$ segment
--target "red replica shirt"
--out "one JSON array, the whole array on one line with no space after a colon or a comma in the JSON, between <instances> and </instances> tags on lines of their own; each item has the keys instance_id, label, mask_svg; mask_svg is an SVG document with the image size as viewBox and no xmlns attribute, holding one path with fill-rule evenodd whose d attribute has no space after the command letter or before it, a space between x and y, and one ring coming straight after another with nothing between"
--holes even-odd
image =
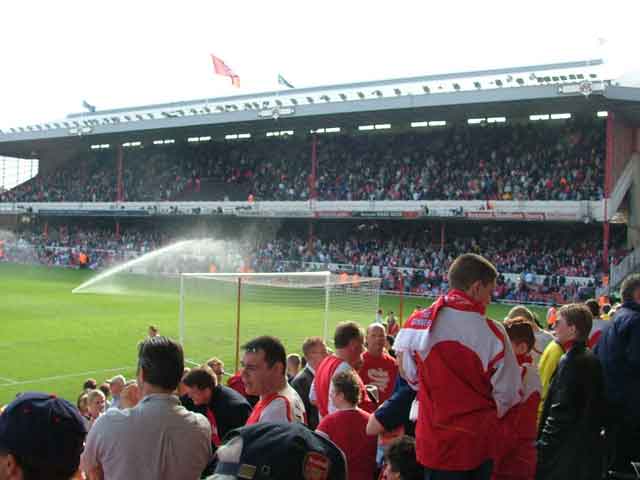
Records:
<instances>
[{"instance_id":1,"label":"red replica shirt","mask_svg":"<svg viewBox=\"0 0 640 480\"><path fill-rule=\"evenodd\" d=\"M322 419L317 430L326 434L345 454L347 461L349 480L371 480L374 476L376 464L377 436L366 436L366 427L370 414L358 408L337 411Z\"/></svg>"},{"instance_id":2,"label":"red replica shirt","mask_svg":"<svg viewBox=\"0 0 640 480\"><path fill-rule=\"evenodd\" d=\"M398 367L395 359L385 352L379 357L374 356L367 351L363 355L363 364L358 373L365 385L371 384L377 386L379 391L379 404L388 399L392 394L398 373Z\"/></svg>"}]
</instances>

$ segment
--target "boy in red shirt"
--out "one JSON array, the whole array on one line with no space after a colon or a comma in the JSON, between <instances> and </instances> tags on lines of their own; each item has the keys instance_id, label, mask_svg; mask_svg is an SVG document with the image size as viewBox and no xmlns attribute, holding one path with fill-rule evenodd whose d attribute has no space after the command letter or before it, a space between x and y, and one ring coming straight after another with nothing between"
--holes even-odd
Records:
<instances>
[{"instance_id":1,"label":"boy in red shirt","mask_svg":"<svg viewBox=\"0 0 640 480\"><path fill-rule=\"evenodd\" d=\"M358 380L353 371L343 371L336 374L332 379L332 387L331 394L333 403L338 410L323 418L318 427L317 431L324 434L340 448L346 456L348 469L348 479L353 480L371 480L374 476L376 465L376 458L377 442L375 436L367 436L366 427L370 414L357 407L360 400L360 388Z\"/></svg>"},{"instance_id":2,"label":"boy in red shirt","mask_svg":"<svg viewBox=\"0 0 640 480\"><path fill-rule=\"evenodd\" d=\"M531 325L525 317L516 317L504 321L504 326L521 369L522 387L522 398L519 404L514 406L501 421L500 433L497 443L497 456L492 475L492 480L534 480L536 475L537 453L535 443L537 436L537 412L541 397L541 382L537 370L532 361L531 352L535 344L535 336Z\"/></svg>"}]
</instances>

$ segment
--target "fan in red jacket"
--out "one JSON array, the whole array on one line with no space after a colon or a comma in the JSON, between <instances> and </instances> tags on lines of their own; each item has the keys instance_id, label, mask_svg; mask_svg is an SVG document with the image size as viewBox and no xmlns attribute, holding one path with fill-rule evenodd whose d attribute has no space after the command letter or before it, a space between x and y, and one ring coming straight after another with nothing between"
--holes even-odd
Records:
<instances>
[{"instance_id":1,"label":"fan in red jacket","mask_svg":"<svg viewBox=\"0 0 640 480\"><path fill-rule=\"evenodd\" d=\"M359 407L370 413L375 410L377 404L370 400L363 382L357 373L358 368L362 365L362 358L364 338L363 332L356 322L343 322L336 327L334 338L335 354L327 356L320 364L316 371L316 375L310 389L309 400L318 407L320 419L337 410L331 397L332 385L332 378L339 372L353 370L360 385L361 397Z\"/></svg>"},{"instance_id":2,"label":"fan in red jacket","mask_svg":"<svg viewBox=\"0 0 640 480\"><path fill-rule=\"evenodd\" d=\"M378 402L381 403L387 400L392 394L398 372L398 367L395 359L385 352L386 336L385 330L383 325L377 323L373 323L367 328L366 341L366 350L362 356L362 365L357 372L365 385L375 385L378 390Z\"/></svg>"},{"instance_id":3,"label":"fan in red jacket","mask_svg":"<svg viewBox=\"0 0 640 480\"><path fill-rule=\"evenodd\" d=\"M537 412L541 397L542 388L539 374L530 354L535 344L535 336L533 328L526 318L520 317L505 320L504 325L521 369L522 387L522 398L519 404L515 405L500 422L501 426L499 433L498 448L492 476L492 480L534 480L536 475L537 455L535 444L537 436Z\"/></svg>"},{"instance_id":4,"label":"fan in red jacket","mask_svg":"<svg viewBox=\"0 0 640 480\"><path fill-rule=\"evenodd\" d=\"M437 299L428 309L418 311L411 315L397 337L394 348L399 355L400 371L416 390L419 404L416 431L417 458L432 478L439 478L441 473L449 478L490 479L495 452L494 440L499 418L503 417L511 407L519 402L521 386L520 369L504 328L484 315L497 279L497 271L491 263L479 255L465 253L452 263L448 275L450 291Z\"/></svg>"}]
</instances>

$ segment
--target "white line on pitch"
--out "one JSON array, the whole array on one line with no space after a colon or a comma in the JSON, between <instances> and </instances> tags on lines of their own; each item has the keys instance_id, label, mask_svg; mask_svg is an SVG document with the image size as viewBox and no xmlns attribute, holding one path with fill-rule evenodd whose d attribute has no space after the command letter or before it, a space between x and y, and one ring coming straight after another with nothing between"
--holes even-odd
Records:
<instances>
[{"instance_id":1,"label":"white line on pitch","mask_svg":"<svg viewBox=\"0 0 640 480\"><path fill-rule=\"evenodd\" d=\"M16 381L6 377L0 377L0 381L1 381L8 384L12 384L16 383Z\"/></svg>"},{"instance_id":2,"label":"white line on pitch","mask_svg":"<svg viewBox=\"0 0 640 480\"><path fill-rule=\"evenodd\" d=\"M12 381L12 383L0 384L0 388L11 386L30 384L63 379L83 376L106 372L124 371L129 370L136 369L132 366L126 366L128 367L123 367L107 369L97 370L88 371L70 374L60 375L22 381Z\"/></svg>"}]
</instances>

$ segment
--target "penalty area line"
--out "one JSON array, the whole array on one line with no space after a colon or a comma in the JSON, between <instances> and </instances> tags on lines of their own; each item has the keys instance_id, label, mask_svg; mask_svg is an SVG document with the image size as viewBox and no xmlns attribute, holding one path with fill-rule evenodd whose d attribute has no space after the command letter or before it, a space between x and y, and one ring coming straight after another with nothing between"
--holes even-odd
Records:
<instances>
[{"instance_id":1,"label":"penalty area line","mask_svg":"<svg viewBox=\"0 0 640 480\"><path fill-rule=\"evenodd\" d=\"M0 386L4 386L4 384L9 385L15 384L17 382L7 377L0 377Z\"/></svg>"},{"instance_id":2,"label":"penalty area line","mask_svg":"<svg viewBox=\"0 0 640 480\"><path fill-rule=\"evenodd\" d=\"M12 387L18 385L26 385L35 383L39 383L83 376L109 372L119 372L133 370L137 367L131 366L125 366L127 367L122 367L106 369L86 371L82 372L60 375L39 378L20 381L11 380L11 383L0 383L0 388L7 387ZM0 382L11 379L0 377Z\"/></svg>"}]
</instances>

